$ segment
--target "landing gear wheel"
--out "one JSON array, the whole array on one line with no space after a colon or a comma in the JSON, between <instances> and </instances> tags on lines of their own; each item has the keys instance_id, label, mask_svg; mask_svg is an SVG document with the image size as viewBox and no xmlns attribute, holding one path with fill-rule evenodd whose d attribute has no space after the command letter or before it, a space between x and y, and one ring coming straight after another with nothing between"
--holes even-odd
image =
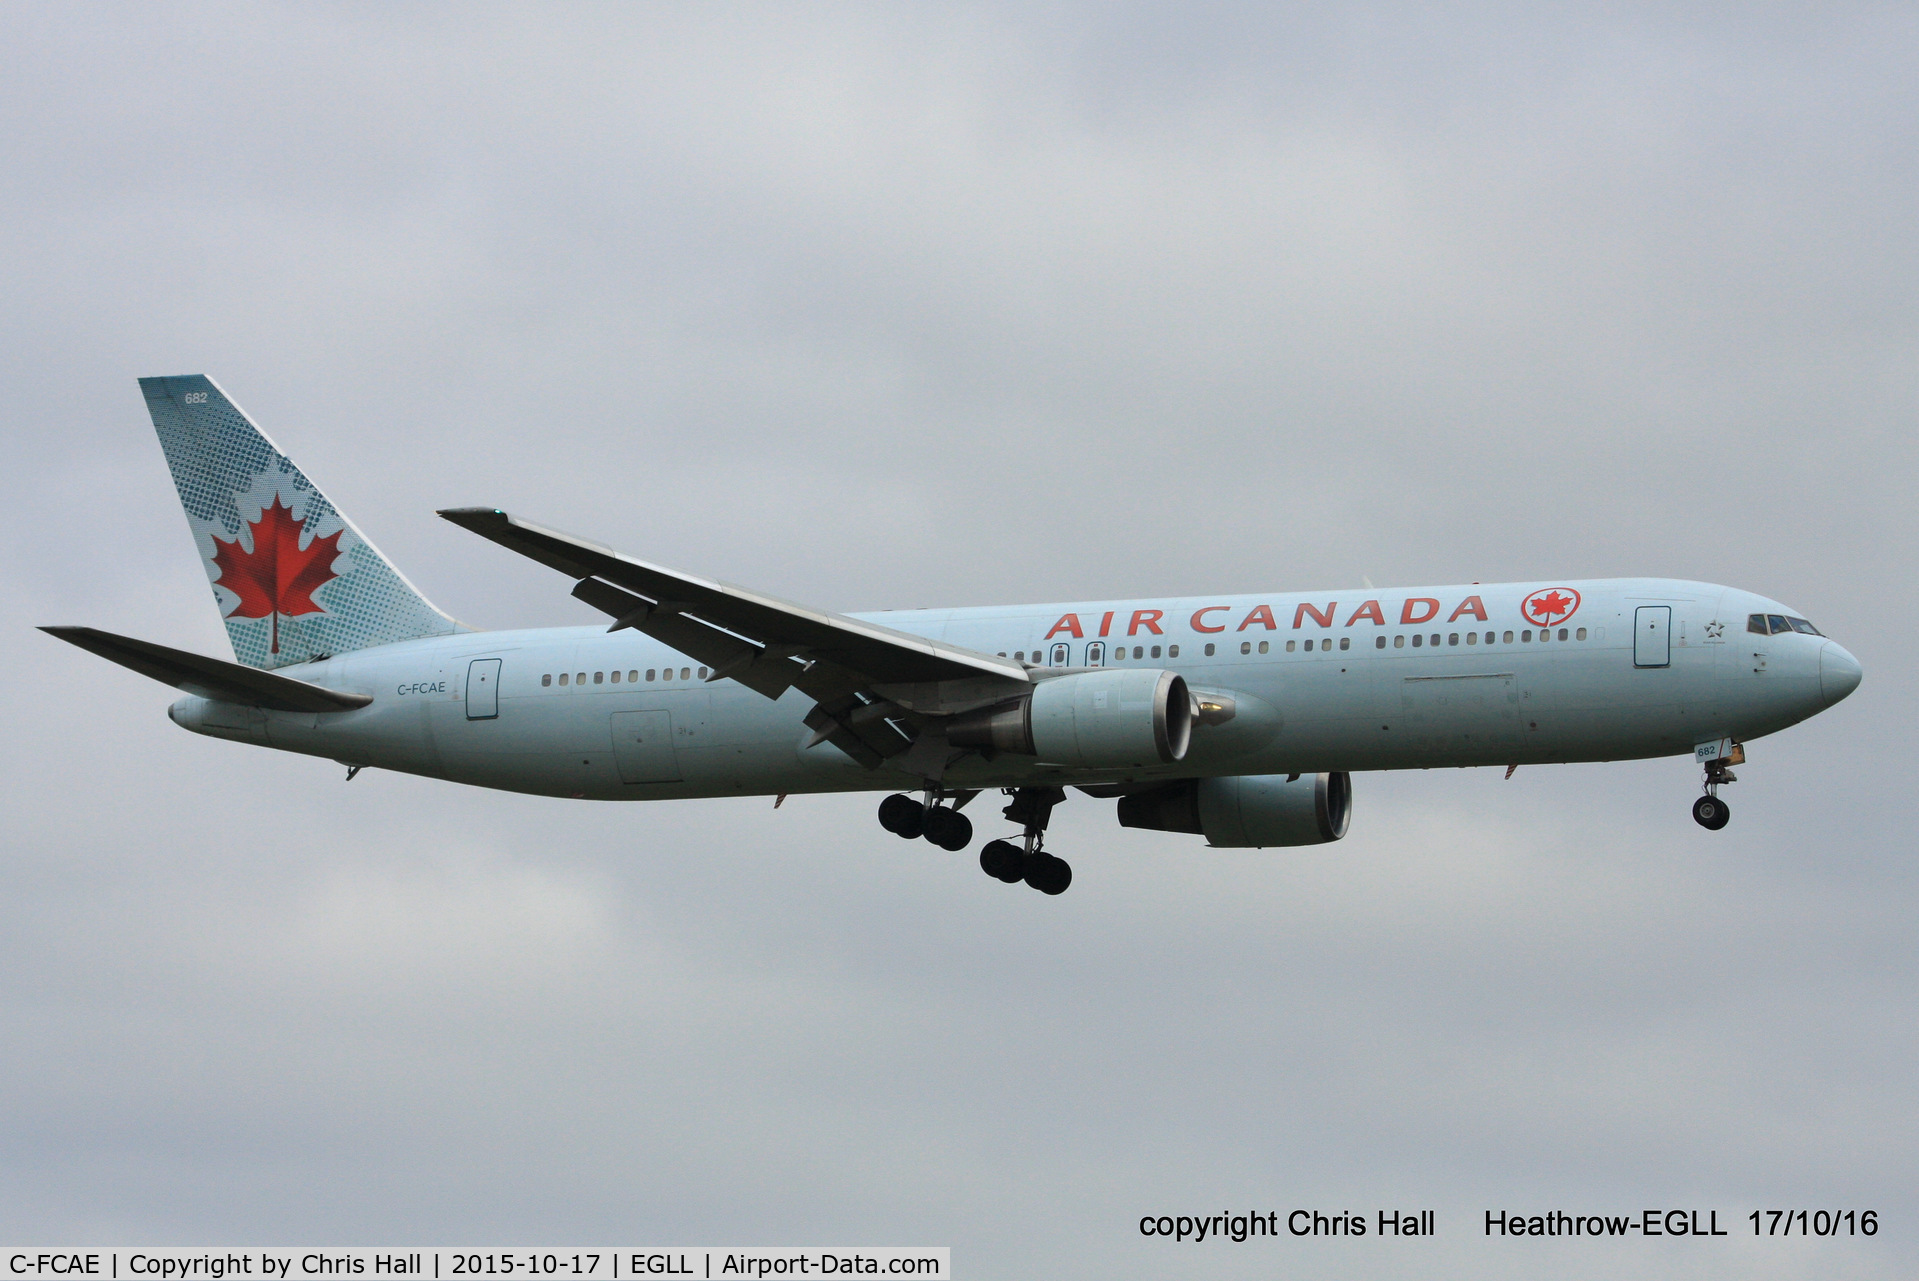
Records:
<instances>
[{"instance_id":1,"label":"landing gear wheel","mask_svg":"<svg viewBox=\"0 0 1919 1281\"><path fill-rule=\"evenodd\" d=\"M925 810L923 818L923 836L933 844L949 851L958 851L969 845L973 835L972 824L966 816L943 806Z\"/></svg>"},{"instance_id":2,"label":"landing gear wheel","mask_svg":"<svg viewBox=\"0 0 1919 1281\"><path fill-rule=\"evenodd\" d=\"M1024 878L1026 856L1020 847L1006 840L995 840L982 847L979 860L981 868L990 876L1009 884L1018 882Z\"/></svg>"},{"instance_id":3,"label":"landing gear wheel","mask_svg":"<svg viewBox=\"0 0 1919 1281\"><path fill-rule=\"evenodd\" d=\"M923 834L926 810L921 803L901 794L887 796L881 803L878 810L879 821L885 829L906 839L915 839Z\"/></svg>"},{"instance_id":4,"label":"landing gear wheel","mask_svg":"<svg viewBox=\"0 0 1919 1281\"><path fill-rule=\"evenodd\" d=\"M1725 827L1729 821L1730 813L1727 803L1716 796L1707 795L1699 798L1692 807L1693 818L1703 827L1709 830L1717 831Z\"/></svg>"},{"instance_id":5,"label":"landing gear wheel","mask_svg":"<svg viewBox=\"0 0 1919 1281\"><path fill-rule=\"evenodd\" d=\"M1026 860L1024 879L1029 886L1049 895L1062 894L1071 884L1072 872L1069 864L1056 857L1039 851Z\"/></svg>"}]
</instances>

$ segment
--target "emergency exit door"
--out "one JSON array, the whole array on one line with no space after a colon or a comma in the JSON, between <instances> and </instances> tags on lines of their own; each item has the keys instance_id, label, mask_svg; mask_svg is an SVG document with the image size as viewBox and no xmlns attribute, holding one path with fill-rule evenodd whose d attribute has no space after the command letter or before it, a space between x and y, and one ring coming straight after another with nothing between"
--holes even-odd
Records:
<instances>
[{"instance_id":1,"label":"emergency exit door","mask_svg":"<svg viewBox=\"0 0 1919 1281\"><path fill-rule=\"evenodd\" d=\"M1672 610L1670 606L1643 606L1636 609L1634 641L1634 666L1640 668L1662 668L1670 665L1670 631Z\"/></svg>"},{"instance_id":2,"label":"emergency exit door","mask_svg":"<svg viewBox=\"0 0 1919 1281\"><path fill-rule=\"evenodd\" d=\"M502 660L497 658L472 660L469 665L465 703L467 720L498 718L498 687Z\"/></svg>"}]
</instances>

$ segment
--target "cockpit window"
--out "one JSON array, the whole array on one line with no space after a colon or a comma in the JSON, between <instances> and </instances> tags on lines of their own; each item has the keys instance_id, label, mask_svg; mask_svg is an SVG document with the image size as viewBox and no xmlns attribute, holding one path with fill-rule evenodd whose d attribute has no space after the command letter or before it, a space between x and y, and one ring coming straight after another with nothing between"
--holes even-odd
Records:
<instances>
[{"instance_id":1,"label":"cockpit window","mask_svg":"<svg viewBox=\"0 0 1919 1281\"><path fill-rule=\"evenodd\" d=\"M1762 635L1796 632L1814 636L1824 635L1806 619L1776 615L1753 614L1749 616L1748 631Z\"/></svg>"}]
</instances>

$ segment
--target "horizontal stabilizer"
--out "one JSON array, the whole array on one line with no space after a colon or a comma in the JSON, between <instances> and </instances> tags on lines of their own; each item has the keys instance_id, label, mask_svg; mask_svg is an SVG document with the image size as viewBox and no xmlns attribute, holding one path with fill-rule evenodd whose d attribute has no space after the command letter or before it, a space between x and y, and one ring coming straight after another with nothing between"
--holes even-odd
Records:
<instances>
[{"instance_id":1,"label":"horizontal stabilizer","mask_svg":"<svg viewBox=\"0 0 1919 1281\"><path fill-rule=\"evenodd\" d=\"M52 626L40 630L160 682L198 696L234 704L293 712L336 712L363 707L373 702L370 695L336 691L248 666L195 654L86 627Z\"/></svg>"}]
</instances>

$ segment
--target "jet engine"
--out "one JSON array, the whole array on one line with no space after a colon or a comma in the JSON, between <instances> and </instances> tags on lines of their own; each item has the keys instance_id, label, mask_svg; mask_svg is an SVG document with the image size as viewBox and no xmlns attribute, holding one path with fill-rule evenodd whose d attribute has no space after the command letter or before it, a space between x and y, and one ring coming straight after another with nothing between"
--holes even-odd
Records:
<instances>
[{"instance_id":1,"label":"jet engine","mask_svg":"<svg viewBox=\"0 0 1919 1281\"><path fill-rule=\"evenodd\" d=\"M1340 840L1347 832L1351 811L1350 775L1339 773L1238 776L1185 780L1119 798L1118 815L1121 826L1155 830L1204 834L1212 847L1231 848L1308 845Z\"/></svg>"},{"instance_id":2,"label":"jet engine","mask_svg":"<svg viewBox=\"0 0 1919 1281\"><path fill-rule=\"evenodd\" d=\"M1035 756L1046 762L1094 768L1141 767L1177 763L1186 755L1197 710L1183 678L1172 672L1148 669L1107 669L1040 679L1030 693L1016 700L956 716L946 727L950 745Z\"/></svg>"}]
</instances>

